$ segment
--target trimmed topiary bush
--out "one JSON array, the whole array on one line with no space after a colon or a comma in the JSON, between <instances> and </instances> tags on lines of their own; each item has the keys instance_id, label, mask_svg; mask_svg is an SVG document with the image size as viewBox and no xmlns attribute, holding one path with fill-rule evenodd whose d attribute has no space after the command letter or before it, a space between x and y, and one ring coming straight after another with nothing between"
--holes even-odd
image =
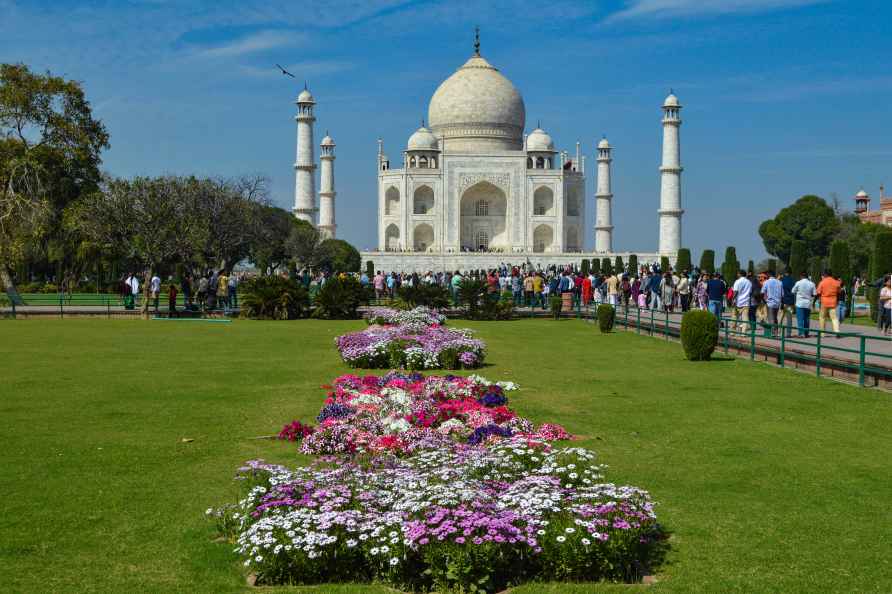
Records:
<instances>
[{"instance_id":1,"label":"trimmed topiary bush","mask_svg":"<svg viewBox=\"0 0 892 594\"><path fill-rule=\"evenodd\" d=\"M700 361L709 360L718 343L718 320L712 313L701 310L692 310L685 313L682 319L681 332L681 340L687 359L694 361Z\"/></svg>"},{"instance_id":2,"label":"trimmed topiary bush","mask_svg":"<svg viewBox=\"0 0 892 594\"><path fill-rule=\"evenodd\" d=\"M597 309L597 317L599 329L602 334L609 333L613 328L615 320L615 311L614 307L608 304L600 304Z\"/></svg>"}]
</instances>

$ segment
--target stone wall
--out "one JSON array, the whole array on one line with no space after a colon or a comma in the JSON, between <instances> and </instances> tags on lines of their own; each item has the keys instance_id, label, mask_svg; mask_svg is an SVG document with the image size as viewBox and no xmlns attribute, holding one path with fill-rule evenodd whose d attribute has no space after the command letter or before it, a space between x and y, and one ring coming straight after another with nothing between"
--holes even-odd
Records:
<instances>
[{"instance_id":1,"label":"stone wall","mask_svg":"<svg viewBox=\"0 0 892 594\"><path fill-rule=\"evenodd\" d=\"M461 271L496 268L502 264L515 265L530 263L535 267L546 267L552 265L580 265L583 258L591 259L608 257L613 261L616 256L621 256L626 265L632 252L598 253L526 253L522 252L512 253L447 253L425 252L361 252L363 272L366 266L365 262L371 260L376 270L403 272L416 272L456 270ZM653 253L637 253L639 264L659 263L661 255Z\"/></svg>"}]
</instances>

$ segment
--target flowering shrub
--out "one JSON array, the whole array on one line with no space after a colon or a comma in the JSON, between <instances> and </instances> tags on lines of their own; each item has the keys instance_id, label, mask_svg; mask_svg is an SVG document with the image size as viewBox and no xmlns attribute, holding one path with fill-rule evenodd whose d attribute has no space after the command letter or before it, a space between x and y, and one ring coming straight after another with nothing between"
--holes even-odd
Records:
<instances>
[{"instance_id":1,"label":"flowering shrub","mask_svg":"<svg viewBox=\"0 0 892 594\"><path fill-rule=\"evenodd\" d=\"M295 420L290 423L285 425L278 435L279 439L290 441L299 441L314 431L313 427L309 425L304 425L299 421Z\"/></svg>"},{"instance_id":2,"label":"flowering shrub","mask_svg":"<svg viewBox=\"0 0 892 594\"><path fill-rule=\"evenodd\" d=\"M422 325L405 324L394 326L371 326L363 331L345 334L334 339L342 358L350 367L365 368L404 368L412 370L445 368L450 369L475 368L482 365L485 355L485 345L482 341L471 337L471 331L466 329L448 329L435 325Z\"/></svg>"},{"instance_id":3,"label":"flowering shrub","mask_svg":"<svg viewBox=\"0 0 892 594\"><path fill-rule=\"evenodd\" d=\"M367 310L365 314L366 321L371 325L408 325L419 329L431 325L444 325L447 319L446 316L433 309L423 306L419 306L410 310L401 310L385 307L372 307Z\"/></svg>"},{"instance_id":4,"label":"flowering shrub","mask_svg":"<svg viewBox=\"0 0 892 594\"><path fill-rule=\"evenodd\" d=\"M317 418L319 424L315 431L304 439L300 450L307 454L358 454L388 452L405 456L418 450L448 447L455 443L491 443L514 435L539 440L570 439L569 434L557 425L545 425L547 437L536 430L532 422L520 418L507 406L508 400L506 393L517 389L513 383L491 383L483 377L433 376L392 372L382 377L345 375L334 380L325 405Z\"/></svg>"},{"instance_id":5,"label":"flowering shrub","mask_svg":"<svg viewBox=\"0 0 892 594\"><path fill-rule=\"evenodd\" d=\"M508 393L518 388L511 382L492 383L481 377L431 376L391 372L382 377L347 375L335 379L319 417L320 427L303 438L302 452L322 455L311 465L292 469L251 460L238 473L245 493L238 504L208 510L222 532L233 538L244 565L257 576L257 584L375 581L410 590L494 592L522 582L543 580L637 580L658 555L661 532L647 491L603 482L604 467L597 463L593 452L579 447L553 447L548 441L570 437L561 426L547 423L538 428L508 408Z\"/></svg>"}]
</instances>

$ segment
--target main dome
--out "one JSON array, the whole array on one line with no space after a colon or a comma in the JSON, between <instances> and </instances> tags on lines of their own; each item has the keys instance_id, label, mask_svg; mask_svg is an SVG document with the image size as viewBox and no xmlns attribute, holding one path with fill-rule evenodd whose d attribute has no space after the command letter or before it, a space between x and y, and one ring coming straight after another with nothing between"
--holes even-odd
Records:
<instances>
[{"instance_id":1,"label":"main dome","mask_svg":"<svg viewBox=\"0 0 892 594\"><path fill-rule=\"evenodd\" d=\"M438 87L429 103L428 120L432 132L445 140L441 149L451 152L481 152L489 150L523 150L522 136L525 123L525 109L522 97L512 83L484 58L476 54Z\"/></svg>"}]
</instances>

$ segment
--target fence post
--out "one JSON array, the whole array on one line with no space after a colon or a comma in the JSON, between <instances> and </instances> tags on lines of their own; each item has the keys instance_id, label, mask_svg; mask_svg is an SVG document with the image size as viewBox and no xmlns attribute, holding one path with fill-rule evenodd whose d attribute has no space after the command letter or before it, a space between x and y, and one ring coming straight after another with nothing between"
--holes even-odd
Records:
<instances>
[{"instance_id":1,"label":"fence post","mask_svg":"<svg viewBox=\"0 0 892 594\"><path fill-rule=\"evenodd\" d=\"M664 332L664 336L667 341L669 338L669 313L668 308L665 312Z\"/></svg>"},{"instance_id":2,"label":"fence post","mask_svg":"<svg viewBox=\"0 0 892 594\"><path fill-rule=\"evenodd\" d=\"M16 319L16 303L14 299L13 299L11 303L12 307L12 318L15 319Z\"/></svg>"},{"instance_id":3,"label":"fence post","mask_svg":"<svg viewBox=\"0 0 892 594\"><path fill-rule=\"evenodd\" d=\"M781 327L780 340L781 338L779 363L781 367L785 367L785 333Z\"/></svg>"},{"instance_id":4,"label":"fence post","mask_svg":"<svg viewBox=\"0 0 892 594\"><path fill-rule=\"evenodd\" d=\"M726 318L724 325L724 345L725 355L729 354L729 335L730 323Z\"/></svg>"},{"instance_id":5,"label":"fence post","mask_svg":"<svg viewBox=\"0 0 892 594\"><path fill-rule=\"evenodd\" d=\"M859 386L863 387L865 384L865 372L866 350L866 336L861 334L860 339L860 344L858 378Z\"/></svg>"},{"instance_id":6,"label":"fence post","mask_svg":"<svg viewBox=\"0 0 892 594\"><path fill-rule=\"evenodd\" d=\"M641 331L640 320L641 316L640 314L641 310L640 307L636 308L637 314L636 318L636 322L637 334L639 334L640 336Z\"/></svg>"},{"instance_id":7,"label":"fence post","mask_svg":"<svg viewBox=\"0 0 892 594\"><path fill-rule=\"evenodd\" d=\"M654 332L654 324L655 326L654 319L654 310L652 307L650 310L650 335L653 336Z\"/></svg>"},{"instance_id":8,"label":"fence post","mask_svg":"<svg viewBox=\"0 0 892 594\"><path fill-rule=\"evenodd\" d=\"M816 375L820 378L821 370L821 346L823 331L818 329L818 334L816 346Z\"/></svg>"},{"instance_id":9,"label":"fence post","mask_svg":"<svg viewBox=\"0 0 892 594\"><path fill-rule=\"evenodd\" d=\"M64 318L63 309L63 294L59 292L59 302L60 314L60 318Z\"/></svg>"},{"instance_id":10,"label":"fence post","mask_svg":"<svg viewBox=\"0 0 892 594\"><path fill-rule=\"evenodd\" d=\"M755 345L756 327L756 323L750 323L750 349L751 361L754 361L755 357Z\"/></svg>"}]
</instances>

